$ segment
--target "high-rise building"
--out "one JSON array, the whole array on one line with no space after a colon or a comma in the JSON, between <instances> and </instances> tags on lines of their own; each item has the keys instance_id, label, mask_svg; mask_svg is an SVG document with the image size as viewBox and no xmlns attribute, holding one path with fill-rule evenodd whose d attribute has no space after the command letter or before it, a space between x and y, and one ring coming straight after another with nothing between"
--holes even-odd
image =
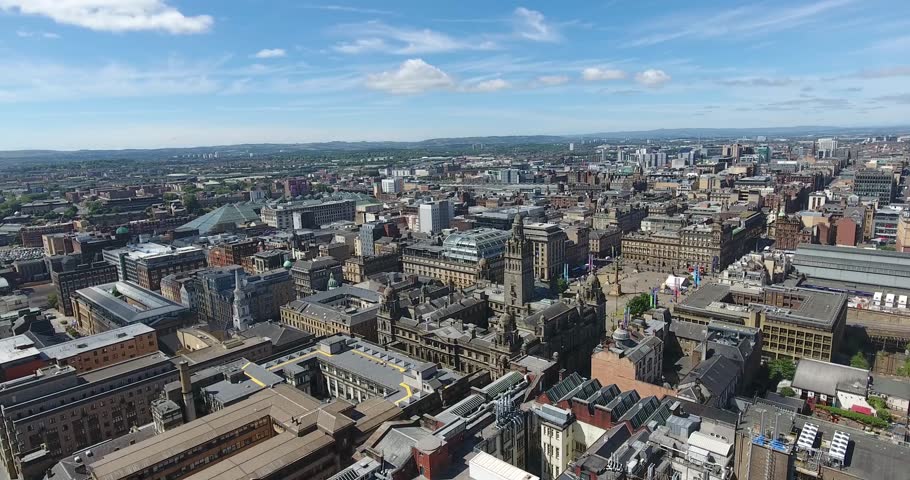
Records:
<instances>
[{"instance_id":1,"label":"high-rise building","mask_svg":"<svg viewBox=\"0 0 910 480\"><path fill-rule=\"evenodd\" d=\"M454 205L447 199L421 204L418 210L418 228L420 232L428 234L434 234L439 233L444 229L450 228L451 220L454 215Z\"/></svg>"},{"instance_id":2,"label":"high-rise building","mask_svg":"<svg viewBox=\"0 0 910 480\"><path fill-rule=\"evenodd\" d=\"M833 156L836 151L838 147L838 142L836 138L819 138L817 141L817 149L816 154L821 158L825 158Z\"/></svg>"},{"instance_id":3,"label":"high-rise building","mask_svg":"<svg viewBox=\"0 0 910 480\"><path fill-rule=\"evenodd\" d=\"M381 180L381 189L382 193L389 194L394 194L401 193L403 190L404 182L403 178L385 178Z\"/></svg>"},{"instance_id":4,"label":"high-rise building","mask_svg":"<svg viewBox=\"0 0 910 480\"><path fill-rule=\"evenodd\" d=\"M876 169L863 169L856 172L854 179L853 193L861 197L867 197L875 199L882 205L890 204L894 197L894 177L890 172Z\"/></svg>"},{"instance_id":5,"label":"high-rise building","mask_svg":"<svg viewBox=\"0 0 910 480\"><path fill-rule=\"evenodd\" d=\"M352 200L338 200L334 201L308 200L308 201L267 205L262 208L261 215L262 221L274 228L283 229L298 229L317 228L325 224L343 220L354 220L356 203Z\"/></svg>"},{"instance_id":6,"label":"high-rise building","mask_svg":"<svg viewBox=\"0 0 910 480\"><path fill-rule=\"evenodd\" d=\"M100 260L94 261L81 254L72 254L50 257L46 259L51 279L57 298L57 310L67 316L72 316L74 312L71 297L77 290L89 287L117 281L118 275L116 266Z\"/></svg>"}]
</instances>

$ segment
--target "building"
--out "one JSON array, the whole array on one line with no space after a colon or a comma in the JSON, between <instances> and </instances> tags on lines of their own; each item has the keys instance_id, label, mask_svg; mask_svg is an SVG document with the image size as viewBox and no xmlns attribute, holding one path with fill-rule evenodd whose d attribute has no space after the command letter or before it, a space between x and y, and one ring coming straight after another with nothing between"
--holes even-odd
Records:
<instances>
[{"instance_id":1,"label":"building","mask_svg":"<svg viewBox=\"0 0 910 480\"><path fill-rule=\"evenodd\" d=\"M21 246L31 248L41 248L44 246L43 235L62 233L72 233L74 230L74 225L71 221L66 223L52 224L33 226L25 226L20 231Z\"/></svg>"},{"instance_id":2,"label":"building","mask_svg":"<svg viewBox=\"0 0 910 480\"><path fill-rule=\"evenodd\" d=\"M157 352L158 344L156 331L142 323L138 323L88 336L83 337L70 341L42 348L41 352L61 367L72 366L78 375L109 366L124 361Z\"/></svg>"},{"instance_id":3,"label":"building","mask_svg":"<svg viewBox=\"0 0 910 480\"><path fill-rule=\"evenodd\" d=\"M315 397L343 400L356 405L377 399L382 399L403 409L412 411L420 403L436 403L446 389L467 380L449 369L437 367L434 363L417 361L399 353L386 351L373 343L343 335L337 335L321 340L315 345L288 354L263 365L264 370L283 376L292 386Z\"/></svg>"},{"instance_id":4,"label":"building","mask_svg":"<svg viewBox=\"0 0 910 480\"><path fill-rule=\"evenodd\" d=\"M358 254L362 256L372 256L377 254L375 242L383 237L396 237L400 236L397 225L391 222L383 221L376 221L362 224L358 233L358 238L359 250Z\"/></svg>"},{"instance_id":5,"label":"building","mask_svg":"<svg viewBox=\"0 0 910 480\"><path fill-rule=\"evenodd\" d=\"M282 187L283 193L286 198L295 198L299 196L307 194L310 190L310 185L306 178L287 178L280 181Z\"/></svg>"},{"instance_id":6,"label":"building","mask_svg":"<svg viewBox=\"0 0 910 480\"><path fill-rule=\"evenodd\" d=\"M378 273L400 271L402 263L402 258L396 253L389 253L370 257L357 256L346 259L343 266L343 277L344 281L355 284L366 281L369 277Z\"/></svg>"},{"instance_id":7,"label":"building","mask_svg":"<svg viewBox=\"0 0 910 480\"><path fill-rule=\"evenodd\" d=\"M259 250L259 243L256 239L251 238L247 239L239 239L217 244L208 250L207 255L208 265L212 267L223 267L233 265L241 265L242 260L246 257L256 254Z\"/></svg>"},{"instance_id":8,"label":"building","mask_svg":"<svg viewBox=\"0 0 910 480\"><path fill-rule=\"evenodd\" d=\"M198 231L198 235L206 236L242 230L250 226L261 225L261 219L255 212L252 205L248 203L229 203L183 224L176 228L177 231Z\"/></svg>"},{"instance_id":9,"label":"building","mask_svg":"<svg viewBox=\"0 0 910 480\"><path fill-rule=\"evenodd\" d=\"M150 404L157 398L164 385L177 377L174 365L165 354L155 352L79 375L72 366L48 366L31 376L5 383L0 396L3 419L1 454L11 478L39 479L58 461L76 451L128 433L132 427L151 423L152 419Z\"/></svg>"},{"instance_id":10,"label":"building","mask_svg":"<svg viewBox=\"0 0 910 480\"><path fill-rule=\"evenodd\" d=\"M6 382L34 374L39 369L47 365L47 359L27 335L14 335L0 340L0 382Z\"/></svg>"},{"instance_id":11,"label":"building","mask_svg":"<svg viewBox=\"0 0 910 480\"><path fill-rule=\"evenodd\" d=\"M91 335L141 323L153 328L160 334L174 331L191 319L189 309L158 294L130 282L121 282L120 281L77 290L73 295L74 316L76 317L75 327L86 334Z\"/></svg>"},{"instance_id":12,"label":"building","mask_svg":"<svg viewBox=\"0 0 910 480\"><path fill-rule=\"evenodd\" d=\"M237 274L241 279L241 288L246 298L246 305L253 323L276 320L280 317L280 307L293 300L295 296L291 274L287 270L281 269L268 271L260 275L248 275L237 265L229 267L204 269L189 273L169 275L162 280L162 296L189 309L198 315L198 320L216 329L232 328Z\"/></svg>"},{"instance_id":13,"label":"building","mask_svg":"<svg viewBox=\"0 0 910 480\"><path fill-rule=\"evenodd\" d=\"M853 193L861 198L870 198L876 200L881 205L888 205L893 201L895 192L895 186L894 177L891 172L877 169L861 169L856 172L854 178Z\"/></svg>"},{"instance_id":14,"label":"building","mask_svg":"<svg viewBox=\"0 0 910 480\"><path fill-rule=\"evenodd\" d=\"M93 479L122 480L139 478L198 479L237 479L253 477L262 480L293 480L326 479L343 469L359 439L367 437L383 420L390 419L381 400L360 408L343 401L323 403L285 383L263 390L238 403L102 457L88 464Z\"/></svg>"},{"instance_id":15,"label":"building","mask_svg":"<svg viewBox=\"0 0 910 480\"><path fill-rule=\"evenodd\" d=\"M451 220L454 215L454 205L448 200L439 200L420 204L418 208L418 231L428 234L435 234L439 233L444 229L450 228Z\"/></svg>"},{"instance_id":16,"label":"building","mask_svg":"<svg viewBox=\"0 0 910 480\"><path fill-rule=\"evenodd\" d=\"M845 218L838 219L835 224L836 232L836 237L835 244L841 246L847 246L854 247L862 237L862 231L859 225L850 218L844 217Z\"/></svg>"},{"instance_id":17,"label":"building","mask_svg":"<svg viewBox=\"0 0 910 480\"><path fill-rule=\"evenodd\" d=\"M161 280L165 275L202 268L206 266L206 257L205 252L202 248L194 246L184 247L173 247L165 245L150 243L144 243L127 246L123 248L103 250L104 260L117 267L118 275L121 281L133 282L144 288L151 290L159 290Z\"/></svg>"},{"instance_id":18,"label":"building","mask_svg":"<svg viewBox=\"0 0 910 480\"><path fill-rule=\"evenodd\" d=\"M315 228L331 223L344 220L354 221L356 201L350 200L332 200L328 201L312 200L299 202L270 204L263 207L261 213L262 221L271 227L283 230Z\"/></svg>"},{"instance_id":19,"label":"building","mask_svg":"<svg viewBox=\"0 0 910 480\"><path fill-rule=\"evenodd\" d=\"M589 247L590 253L599 258L604 258L614 256L621 253L622 231L617 227L611 227L606 230L591 230L589 237Z\"/></svg>"},{"instance_id":20,"label":"building","mask_svg":"<svg viewBox=\"0 0 910 480\"><path fill-rule=\"evenodd\" d=\"M808 277L805 283L810 285L818 283L822 286L840 285L851 285L851 290L865 291L870 295L886 286L910 291L910 258L903 253L835 246L813 245L800 245L796 250L793 261L794 266L798 272Z\"/></svg>"},{"instance_id":21,"label":"building","mask_svg":"<svg viewBox=\"0 0 910 480\"><path fill-rule=\"evenodd\" d=\"M73 252L72 235L65 233L57 233L53 234L47 234L42 236L44 250L44 254L48 256L65 255Z\"/></svg>"},{"instance_id":22,"label":"building","mask_svg":"<svg viewBox=\"0 0 910 480\"><path fill-rule=\"evenodd\" d=\"M267 272L288 267L291 260L291 252L283 249L272 249L257 252L251 256L246 257L242 260L241 264L246 272L252 275L256 275L263 274Z\"/></svg>"},{"instance_id":23,"label":"building","mask_svg":"<svg viewBox=\"0 0 910 480\"><path fill-rule=\"evenodd\" d=\"M556 224L548 223L531 223L524 225L524 237L531 243L531 249L533 253L533 267L534 277L550 286L551 291L556 292L558 279L562 278L567 261L566 247L568 242L568 237L565 231ZM587 256L588 245L585 241L585 260Z\"/></svg>"},{"instance_id":24,"label":"building","mask_svg":"<svg viewBox=\"0 0 910 480\"><path fill-rule=\"evenodd\" d=\"M663 369L664 353L664 342L656 336L647 336L637 339L633 338L630 331L618 327L612 334L611 341L605 348L597 349L591 357L591 378L597 379L606 384L613 383L622 391L635 390L645 395L663 396L674 392L664 387Z\"/></svg>"},{"instance_id":25,"label":"building","mask_svg":"<svg viewBox=\"0 0 910 480\"><path fill-rule=\"evenodd\" d=\"M343 269L342 264L332 257L323 256L307 261L297 261L290 270L290 274L293 279L295 293L298 298L307 296L317 292L328 290L329 282L334 279L335 285L338 285L343 278Z\"/></svg>"},{"instance_id":26,"label":"building","mask_svg":"<svg viewBox=\"0 0 910 480\"><path fill-rule=\"evenodd\" d=\"M639 230L643 219L648 216L648 211L646 207L635 204L624 204L599 211L594 214L592 228L595 230L606 230L612 226L618 227L624 234Z\"/></svg>"},{"instance_id":27,"label":"building","mask_svg":"<svg viewBox=\"0 0 910 480\"><path fill-rule=\"evenodd\" d=\"M902 212L897 224L896 233L896 240L895 250L898 252L910 252L910 211L906 212Z\"/></svg>"},{"instance_id":28,"label":"building","mask_svg":"<svg viewBox=\"0 0 910 480\"><path fill-rule=\"evenodd\" d=\"M706 284L687 296L685 301L676 304L673 313L678 320L704 325L714 321L725 322L760 329L762 334L762 350L765 358L801 359L806 358L830 361L840 345L846 324L847 306L847 296L841 293L803 288L778 287L746 288L717 284Z\"/></svg>"},{"instance_id":29,"label":"building","mask_svg":"<svg viewBox=\"0 0 910 480\"><path fill-rule=\"evenodd\" d=\"M797 397L806 401L809 407L813 409L818 405L832 406L846 410L852 410L855 405L869 409L869 404L865 401L869 394L870 380L870 370L810 359L804 359L797 364L791 386Z\"/></svg>"},{"instance_id":30,"label":"building","mask_svg":"<svg viewBox=\"0 0 910 480\"><path fill-rule=\"evenodd\" d=\"M905 208L894 206L883 206L885 207L875 209L872 225L872 238L889 243L896 242L899 226L901 216Z\"/></svg>"},{"instance_id":31,"label":"building","mask_svg":"<svg viewBox=\"0 0 910 480\"><path fill-rule=\"evenodd\" d=\"M281 308L281 323L298 329L319 337L339 334L364 338L376 342L376 319L379 308L380 296L377 292L347 285L343 285L334 289L317 293L291 302Z\"/></svg>"},{"instance_id":32,"label":"building","mask_svg":"<svg viewBox=\"0 0 910 480\"><path fill-rule=\"evenodd\" d=\"M57 298L57 310L67 316L73 316L74 312L72 300L74 293L81 289L118 281L117 267L104 261L93 261L82 254L74 254L64 256L50 257L46 259L51 279Z\"/></svg>"},{"instance_id":33,"label":"building","mask_svg":"<svg viewBox=\"0 0 910 480\"><path fill-rule=\"evenodd\" d=\"M402 192L404 188L404 178L385 178L381 180L381 189L382 193L394 195Z\"/></svg>"},{"instance_id":34,"label":"building","mask_svg":"<svg viewBox=\"0 0 910 480\"><path fill-rule=\"evenodd\" d=\"M765 228L764 215L757 212L746 212L732 222L690 225L677 231L662 230L651 232L641 232L624 236L622 240L622 251L625 262L631 262L636 268L663 271L679 271L698 266L712 272L719 272L754 248L757 240Z\"/></svg>"},{"instance_id":35,"label":"building","mask_svg":"<svg viewBox=\"0 0 910 480\"><path fill-rule=\"evenodd\" d=\"M525 309L525 304L530 302L534 295L534 264L535 258L533 246L527 239L524 232L523 216L515 215L511 235L507 242L504 257L503 282L505 306L509 314L517 314Z\"/></svg>"},{"instance_id":36,"label":"building","mask_svg":"<svg viewBox=\"0 0 910 480\"><path fill-rule=\"evenodd\" d=\"M424 242L414 244L404 247L401 258L402 269L404 273L433 278L438 280L445 284L453 283L457 288L468 288L483 280L500 281L502 277L503 261L503 256L495 256L496 237L490 237L492 245L484 244L487 238L480 233L480 238L469 238L463 242L457 238L449 242L449 247L455 247L451 252L444 245L434 245ZM472 242L480 241L479 246L475 245L477 255L489 254L494 256L476 261L464 260L460 256L470 254L461 250L463 245Z\"/></svg>"}]
</instances>

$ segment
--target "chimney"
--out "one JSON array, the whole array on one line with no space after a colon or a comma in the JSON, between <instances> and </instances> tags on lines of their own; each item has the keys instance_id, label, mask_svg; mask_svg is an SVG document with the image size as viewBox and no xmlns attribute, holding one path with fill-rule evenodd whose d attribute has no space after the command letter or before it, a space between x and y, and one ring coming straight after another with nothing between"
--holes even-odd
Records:
<instances>
[{"instance_id":1,"label":"chimney","mask_svg":"<svg viewBox=\"0 0 910 480\"><path fill-rule=\"evenodd\" d=\"M191 375L186 361L182 361L178 363L178 368L181 386L181 391L185 409L185 419L187 423L196 419L196 415L194 399L193 395Z\"/></svg>"},{"instance_id":2,"label":"chimney","mask_svg":"<svg viewBox=\"0 0 910 480\"><path fill-rule=\"evenodd\" d=\"M563 381L565 378L566 374L566 370L567 369L563 368L558 371L558 377L559 381Z\"/></svg>"}]
</instances>

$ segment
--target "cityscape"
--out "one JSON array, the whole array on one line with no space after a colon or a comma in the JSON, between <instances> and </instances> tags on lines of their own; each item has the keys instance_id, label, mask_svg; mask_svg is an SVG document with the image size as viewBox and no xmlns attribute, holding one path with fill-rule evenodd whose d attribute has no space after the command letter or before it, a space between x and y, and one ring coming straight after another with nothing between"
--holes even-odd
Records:
<instances>
[{"instance_id":1,"label":"cityscape","mask_svg":"<svg viewBox=\"0 0 910 480\"><path fill-rule=\"evenodd\" d=\"M486 4L231 2L160 0L0 0L0 480L885 480L910 478L910 126L906 86L909 7L899 2L830 0L785 3L641 2Z\"/></svg>"}]
</instances>

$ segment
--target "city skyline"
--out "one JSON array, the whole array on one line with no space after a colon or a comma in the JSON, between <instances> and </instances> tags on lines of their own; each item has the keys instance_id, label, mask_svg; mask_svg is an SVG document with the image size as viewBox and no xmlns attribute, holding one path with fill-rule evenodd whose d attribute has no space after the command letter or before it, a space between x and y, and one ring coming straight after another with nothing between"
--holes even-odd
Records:
<instances>
[{"instance_id":1,"label":"city skyline","mask_svg":"<svg viewBox=\"0 0 910 480\"><path fill-rule=\"evenodd\" d=\"M0 0L0 131L0 150L145 148L256 143L290 143L324 141L412 141L430 138L487 135L538 135L696 127L777 127L799 125L887 126L906 122L910 68L898 56L910 47L908 6L902 2L833 0L801 2L704 2L684 8L668 2L609 2L560 5L532 1L491 5L474 2L432 6L415 2L371 3L224 2L163 0L68 0L44 1Z\"/></svg>"}]
</instances>

